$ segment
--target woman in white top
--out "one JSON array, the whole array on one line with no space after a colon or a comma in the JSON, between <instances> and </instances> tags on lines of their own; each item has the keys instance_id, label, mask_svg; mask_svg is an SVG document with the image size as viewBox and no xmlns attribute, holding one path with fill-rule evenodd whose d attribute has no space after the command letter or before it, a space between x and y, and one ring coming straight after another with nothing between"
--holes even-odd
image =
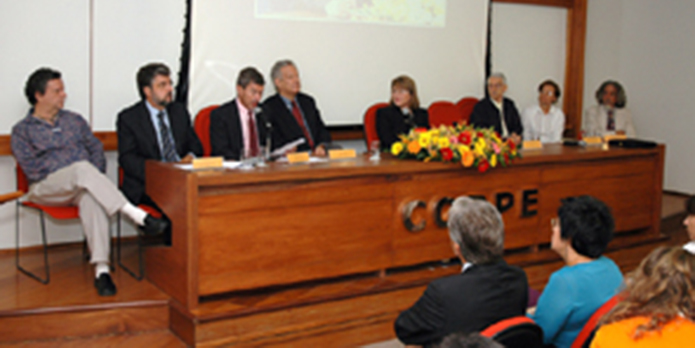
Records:
<instances>
[{"instance_id":1,"label":"woman in white top","mask_svg":"<svg viewBox=\"0 0 695 348\"><path fill-rule=\"evenodd\" d=\"M546 80L541 83L538 88L539 93L538 104L528 107L522 112L523 132L523 136L524 140L539 140L543 143L554 143L561 142L565 124L565 116L561 109L554 106L561 94L559 87L553 80Z\"/></svg>"},{"instance_id":2,"label":"woman in white top","mask_svg":"<svg viewBox=\"0 0 695 348\"><path fill-rule=\"evenodd\" d=\"M635 138L636 134L632 121L632 117L630 111L625 108L626 102L626 96L623 87L616 81L608 80L603 83L596 92L596 97L598 104L586 110L584 122L585 125L584 130L584 136L600 136L617 134Z\"/></svg>"}]
</instances>

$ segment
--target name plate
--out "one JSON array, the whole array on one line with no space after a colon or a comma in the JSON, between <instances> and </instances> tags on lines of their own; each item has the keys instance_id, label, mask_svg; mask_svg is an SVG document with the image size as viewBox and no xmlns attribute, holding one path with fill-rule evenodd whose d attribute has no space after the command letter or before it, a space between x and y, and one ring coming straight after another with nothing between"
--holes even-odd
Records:
<instances>
[{"instance_id":1,"label":"name plate","mask_svg":"<svg viewBox=\"0 0 695 348\"><path fill-rule=\"evenodd\" d=\"M215 168L219 168L223 167L223 157L204 157L202 158L197 158L193 159L191 164L194 169Z\"/></svg>"},{"instance_id":2,"label":"name plate","mask_svg":"<svg viewBox=\"0 0 695 348\"><path fill-rule=\"evenodd\" d=\"M584 137L582 140L588 145L600 145L603 143L603 139L601 137L595 136L591 136L589 137Z\"/></svg>"},{"instance_id":3,"label":"name plate","mask_svg":"<svg viewBox=\"0 0 695 348\"><path fill-rule=\"evenodd\" d=\"M340 150L329 150L329 157L331 160L356 158L356 151L353 149L342 149Z\"/></svg>"},{"instance_id":4,"label":"name plate","mask_svg":"<svg viewBox=\"0 0 695 348\"><path fill-rule=\"evenodd\" d=\"M543 146L540 140L524 140L522 144L522 149L527 150L542 149Z\"/></svg>"},{"instance_id":5,"label":"name plate","mask_svg":"<svg viewBox=\"0 0 695 348\"><path fill-rule=\"evenodd\" d=\"M310 158L309 153L307 152L297 152L293 153L288 153L287 156L288 161L290 164L303 163L309 162Z\"/></svg>"},{"instance_id":6,"label":"name plate","mask_svg":"<svg viewBox=\"0 0 695 348\"><path fill-rule=\"evenodd\" d=\"M605 142L608 142L612 140L622 140L627 139L627 136L623 134L616 134L612 135L605 135L604 138Z\"/></svg>"}]
</instances>

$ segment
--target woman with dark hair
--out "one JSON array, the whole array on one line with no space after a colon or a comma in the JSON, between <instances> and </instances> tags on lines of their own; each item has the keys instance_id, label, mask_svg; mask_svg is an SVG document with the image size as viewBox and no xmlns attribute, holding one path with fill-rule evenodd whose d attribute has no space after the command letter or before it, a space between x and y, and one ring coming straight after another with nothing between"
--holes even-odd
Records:
<instances>
[{"instance_id":1,"label":"woman with dark hair","mask_svg":"<svg viewBox=\"0 0 695 348\"><path fill-rule=\"evenodd\" d=\"M598 104L587 109L584 120L585 123L584 132L586 136L601 136L615 134L623 134L629 137L635 137L636 133L632 121L632 117L630 112L626 107L626 97L624 89L621 84L616 81L608 80L601 84L595 95Z\"/></svg>"},{"instance_id":2,"label":"woman with dark hair","mask_svg":"<svg viewBox=\"0 0 695 348\"><path fill-rule=\"evenodd\" d=\"M686 248L688 248L695 254L695 196L690 196L686 202L685 206L687 215L683 222L684 226L686 227L690 242L686 244Z\"/></svg>"},{"instance_id":3,"label":"woman with dark hair","mask_svg":"<svg viewBox=\"0 0 695 348\"><path fill-rule=\"evenodd\" d=\"M522 112L523 132L523 138L526 140L539 140L543 143L557 143L561 142L565 126L565 116L562 110L554 106L561 94L559 86L553 80L546 80L541 83L538 88L539 93L538 104L528 107Z\"/></svg>"},{"instance_id":4,"label":"woman with dark hair","mask_svg":"<svg viewBox=\"0 0 695 348\"><path fill-rule=\"evenodd\" d=\"M590 347L691 347L695 341L695 255L690 251L682 247L660 247L651 252L641 263L636 270L628 275L624 297L602 321L603 326L599 328Z\"/></svg>"},{"instance_id":5,"label":"woman with dark hair","mask_svg":"<svg viewBox=\"0 0 695 348\"><path fill-rule=\"evenodd\" d=\"M545 343L554 345L559 348L570 347L585 324L594 312L604 303L617 293L617 290L623 281L623 277L617 265L603 254L612 238L614 227L614 220L608 207L602 201L590 196L580 196L564 199L558 211L558 217L551 221L552 227L551 248L562 257L566 266L553 273L539 299L533 319L543 330Z\"/></svg>"},{"instance_id":6,"label":"woman with dark hair","mask_svg":"<svg viewBox=\"0 0 695 348\"><path fill-rule=\"evenodd\" d=\"M429 128L429 120L427 110L420 108L420 105L414 80L407 76L401 75L393 80L391 84L391 98L390 105L377 110L376 115L376 128L382 149L390 150L392 144L397 141L400 134L407 134L411 129L421 127Z\"/></svg>"}]
</instances>

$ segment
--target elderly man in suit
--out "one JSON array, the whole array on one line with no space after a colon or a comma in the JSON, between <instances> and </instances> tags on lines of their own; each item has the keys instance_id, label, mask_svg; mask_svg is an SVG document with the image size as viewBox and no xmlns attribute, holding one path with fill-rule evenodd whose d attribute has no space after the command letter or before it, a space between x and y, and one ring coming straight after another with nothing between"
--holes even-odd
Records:
<instances>
[{"instance_id":1,"label":"elderly man in suit","mask_svg":"<svg viewBox=\"0 0 695 348\"><path fill-rule=\"evenodd\" d=\"M229 160L238 160L245 158L261 156L261 147L266 145L266 127L257 108L263 93L265 81L261 73L251 66L241 70L237 78L236 87L237 97L212 111L210 115L210 139L212 151L212 156L221 156Z\"/></svg>"},{"instance_id":2,"label":"elderly man in suit","mask_svg":"<svg viewBox=\"0 0 695 348\"><path fill-rule=\"evenodd\" d=\"M501 73L493 73L488 78L487 83L488 97L481 100L475 105L470 117L469 123L477 127L487 128L492 127L503 138L507 138L518 144L521 142L521 136L523 133L523 126L517 108L512 100L504 97L507 88L506 77Z\"/></svg>"},{"instance_id":3,"label":"elderly man in suit","mask_svg":"<svg viewBox=\"0 0 695 348\"><path fill-rule=\"evenodd\" d=\"M157 208L156 204L144 193L145 181L145 161L149 159L167 162L189 161L192 157L202 155L203 151L202 146L191 125L191 119L189 113L183 105L172 101L173 88L169 69L166 65L159 63L151 63L140 68L137 74L137 83L141 100L133 105L121 111L117 117L118 153L118 162L123 171L123 183L121 189L132 204L146 204Z\"/></svg>"},{"instance_id":4,"label":"elderly man in suit","mask_svg":"<svg viewBox=\"0 0 695 348\"><path fill-rule=\"evenodd\" d=\"M291 60L282 60L275 63L271 70L271 76L277 93L264 101L263 106L264 112L268 113L273 123L273 130L272 141L275 147L279 147L303 137L306 141L297 147L297 151L311 151L316 156L326 156L326 147L331 141L331 137L324 124L313 98L299 91L301 86L298 70Z\"/></svg>"},{"instance_id":5,"label":"elderly man in suit","mask_svg":"<svg viewBox=\"0 0 695 348\"><path fill-rule=\"evenodd\" d=\"M527 278L523 270L517 267L508 265L503 259L504 239L504 228L502 218L497 209L487 201L474 199L467 197L459 197L453 203L449 211L448 227L453 251L463 264L461 273L453 276L438 279L429 284L424 293L414 305L400 314L395 323L395 333L403 343L413 345L426 345L438 343L443 337L455 332L469 333L478 332L490 325L504 319L525 314L528 292Z\"/></svg>"}]
</instances>

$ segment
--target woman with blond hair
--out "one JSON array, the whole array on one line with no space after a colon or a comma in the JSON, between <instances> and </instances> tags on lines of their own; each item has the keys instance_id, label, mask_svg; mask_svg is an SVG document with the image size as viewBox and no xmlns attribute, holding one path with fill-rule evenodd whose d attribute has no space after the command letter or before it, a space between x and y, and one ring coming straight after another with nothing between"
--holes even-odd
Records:
<instances>
[{"instance_id":1,"label":"woman with blond hair","mask_svg":"<svg viewBox=\"0 0 695 348\"><path fill-rule=\"evenodd\" d=\"M638 268L628 276L624 293L624 298L602 321L603 326L599 329L591 345L595 348L608 347L685 347L692 346L695 340L695 255L685 247L660 247L653 251L643 260Z\"/></svg>"},{"instance_id":2,"label":"woman with blond hair","mask_svg":"<svg viewBox=\"0 0 695 348\"><path fill-rule=\"evenodd\" d=\"M427 110L420 108L420 105L414 80L405 75L401 75L392 80L391 87L391 98L390 105L386 107L378 109L376 113L376 128L382 149L389 150L394 142L398 141L398 135L403 134L407 134L411 129L421 127L429 128L429 120Z\"/></svg>"}]
</instances>

